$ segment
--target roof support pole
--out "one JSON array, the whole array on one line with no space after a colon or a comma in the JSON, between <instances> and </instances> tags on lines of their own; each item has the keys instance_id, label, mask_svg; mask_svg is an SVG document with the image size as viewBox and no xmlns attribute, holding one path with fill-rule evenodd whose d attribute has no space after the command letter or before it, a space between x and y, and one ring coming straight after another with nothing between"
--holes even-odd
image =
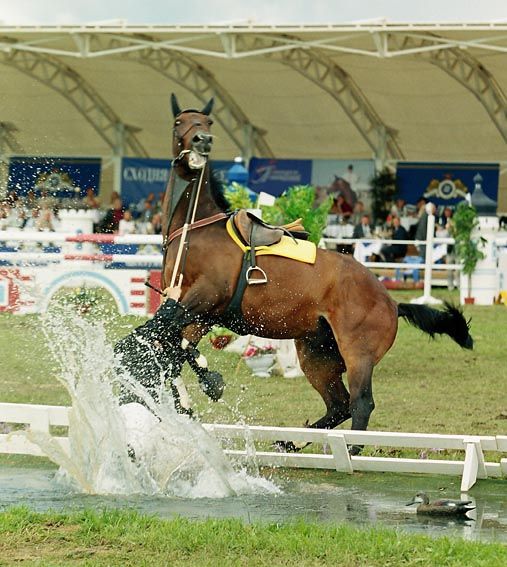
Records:
<instances>
[{"instance_id":1,"label":"roof support pole","mask_svg":"<svg viewBox=\"0 0 507 567\"><path fill-rule=\"evenodd\" d=\"M377 171L382 171L386 165L388 157L387 140L387 130L384 124L377 127L378 143L377 148L375 152L375 164Z\"/></svg>"},{"instance_id":2,"label":"roof support pole","mask_svg":"<svg viewBox=\"0 0 507 567\"><path fill-rule=\"evenodd\" d=\"M126 137L125 132L125 125L121 123L117 123L115 126L115 144L113 148L112 162L113 168L113 191L115 191L119 194L121 194L122 168L122 159L125 154Z\"/></svg>"}]
</instances>

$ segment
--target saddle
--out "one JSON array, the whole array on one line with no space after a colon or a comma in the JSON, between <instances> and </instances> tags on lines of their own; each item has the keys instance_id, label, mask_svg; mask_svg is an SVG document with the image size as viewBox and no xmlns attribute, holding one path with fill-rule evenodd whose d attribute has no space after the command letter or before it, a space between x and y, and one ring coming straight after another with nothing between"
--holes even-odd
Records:
<instances>
[{"instance_id":1,"label":"saddle","mask_svg":"<svg viewBox=\"0 0 507 567\"><path fill-rule=\"evenodd\" d=\"M308 240L309 233L305 230L300 218L288 224L280 226L270 225L252 213L244 209L240 209L234 214L232 219L235 230L249 249L250 257L250 265L246 273L246 278L248 285L257 284L262 284L268 281L265 271L256 265L256 247L269 246L279 243L284 235L291 237L293 239Z\"/></svg>"},{"instance_id":2,"label":"saddle","mask_svg":"<svg viewBox=\"0 0 507 567\"><path fill-rule=\"evenodd\" d=\"M257 246L268 246L278 243L284 235L303 240L307 240L309 235L302 224L301 217L288 224L280 226L270 225L252 213L241 208L233 217L235 227L242 238L245 244L253 248Z\"/></svg>"}]
</instances>

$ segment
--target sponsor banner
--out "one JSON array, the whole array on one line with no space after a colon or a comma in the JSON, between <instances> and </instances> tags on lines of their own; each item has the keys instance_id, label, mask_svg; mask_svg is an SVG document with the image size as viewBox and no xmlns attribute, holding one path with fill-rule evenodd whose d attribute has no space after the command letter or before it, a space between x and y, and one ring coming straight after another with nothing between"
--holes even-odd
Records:
<instances>
[{"instance_id":1,"label":"sponsor banner","mask_svg":"<svg viewBox=\"0 0 507 567\"><path fill-rule=\"evenodd\" d=\"M228 174L229 169L236 163L231 160L210 160L211 168L218 178L223 184L227 184Z\"/></svg>"},{"instance_id":2,"label":"sponsor banner","mask_svg":"<svg viewBox=\"0 0 507 567\"><path fill-rule=\"evenodd\" d=\"M143 158L122 158L122 173L121 192L123 203L127 206L138 203L144 200L150 193L154 193L157 200L160 198L160 194L165 192L169 178L171 166L171 160ZM211 161L211 168L217 173L220 180L225 183L227 170L235 163L232 161Z\"/></svg>"},{"instance_id":3,"label":"sponsor banner","mask_svg":"<svg viewBox=\"0 0 507 567\"><path fill-rule=\"evenodd\" d=\"M251 158L249 166L249 187L259 194L262 191L277 196L281 195L287 189L295 185L306 185L311 183L312 160L306 160L274 159L258 158Z\"/></svg>"},{"instance_id":4,"label":"sponsor banner","mask_svg":"<svg viewBox=\"0 0 507 567\"><path fill-rule=\"evenodd\" d=\"M154 193L157 201L160 193L164 193L169 179L169 174L171 166L171 161L167 159L127 158L122 158L121 192L122 200L125 206L136 204L145 199L150 193Z\"/></svg>"},{"instance_id":5,"label":"sponsor banner","mask_svg":"<svg viewBox=\"0 0 507 567\"><path fill-rule=\"evenodd\" d=\"M8 191L14 191L20 195L25 195L30 191L34 191L36 195L47 194L62 199L81 197L85 196L87 188L91 188L98 194L100 180L101 158L73 158L16 156L9 159Z\"/></svg>"},{"instance_id":6,"label":"sponsor banner","mask_svg":"<svg viewBox=\"0 0 507 567\"><path fill-rule=\"evenodd\" d=\"M475 189L481 187L486 196L496 202L498 194L499 174L499 163L444 163L400 162L397 165L397 180L399 197L405 199L408 204L415 204L422 196L439 206L454 206L468 195L473 195Z\"/></svg>"},{"instance_id":7,"label":"sponsor banner","mask_svg":"<svg viewBox=\"0 0 507 567\"><path fill-rule=\"evenodd\" d=\"M278 196L292 186L309 184L322 189L329 193L342 192L349 201L349 194L355 196L358 191L370 189L370 181L375 173L374 160L282 160L251 158L249 170L250 177L249 186L257 192L263 191ZM356 196L351 200L355 202Z\"/></svg>"}]
</instances>

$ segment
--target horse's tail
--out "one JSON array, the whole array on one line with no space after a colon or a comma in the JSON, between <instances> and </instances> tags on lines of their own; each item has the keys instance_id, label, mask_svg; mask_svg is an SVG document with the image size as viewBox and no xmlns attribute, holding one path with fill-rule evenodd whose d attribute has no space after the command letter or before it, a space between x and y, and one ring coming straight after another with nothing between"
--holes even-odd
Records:
<instances>
[{"instance_id":1,"label":"horse's tail","mask_svg":"<svg viewBox=\"0 0 507 567\"><path fill-rule=\"evenodd\" d=\"M398 316L405 318L406 321L418 328L427 333L433 338L435 334L446 334L463 348L469 349L473 349L473 339L469 333L470 321L467 321L463 315L462 310L449 303L445 302L443 310L438 310L424 305L401 303L398 304Z\"/></svg>"}]
</instances>

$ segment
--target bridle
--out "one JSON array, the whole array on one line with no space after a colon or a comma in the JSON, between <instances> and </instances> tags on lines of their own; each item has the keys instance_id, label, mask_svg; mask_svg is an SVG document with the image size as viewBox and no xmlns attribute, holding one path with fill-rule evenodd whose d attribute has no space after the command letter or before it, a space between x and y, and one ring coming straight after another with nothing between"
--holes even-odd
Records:
<instances>
[{"instance_id":1,"label":"bridle","mask_svg":"<svg viewBox=\"0 0 507 567\"><path fill-rule=\"evenodd\" d=\"M178 117L183 114L193 112L201 114L199 111L191 109L183 111L175 117L175 121L173 127L173 139L177 141L177 146L180 151L178 155L172 161L173 166L183 159L183 157L193 151L207 157L210 152L200 152L195 149L182 149L184 139L192 129L204 126L202 121L194 120L182 134L178 134L178 127L181 123ZM208 126L211 126L213 123L212 119L208 118ZM213 136L208 132L205 133L211 137Z\"/></svg>"}]
</instances>

